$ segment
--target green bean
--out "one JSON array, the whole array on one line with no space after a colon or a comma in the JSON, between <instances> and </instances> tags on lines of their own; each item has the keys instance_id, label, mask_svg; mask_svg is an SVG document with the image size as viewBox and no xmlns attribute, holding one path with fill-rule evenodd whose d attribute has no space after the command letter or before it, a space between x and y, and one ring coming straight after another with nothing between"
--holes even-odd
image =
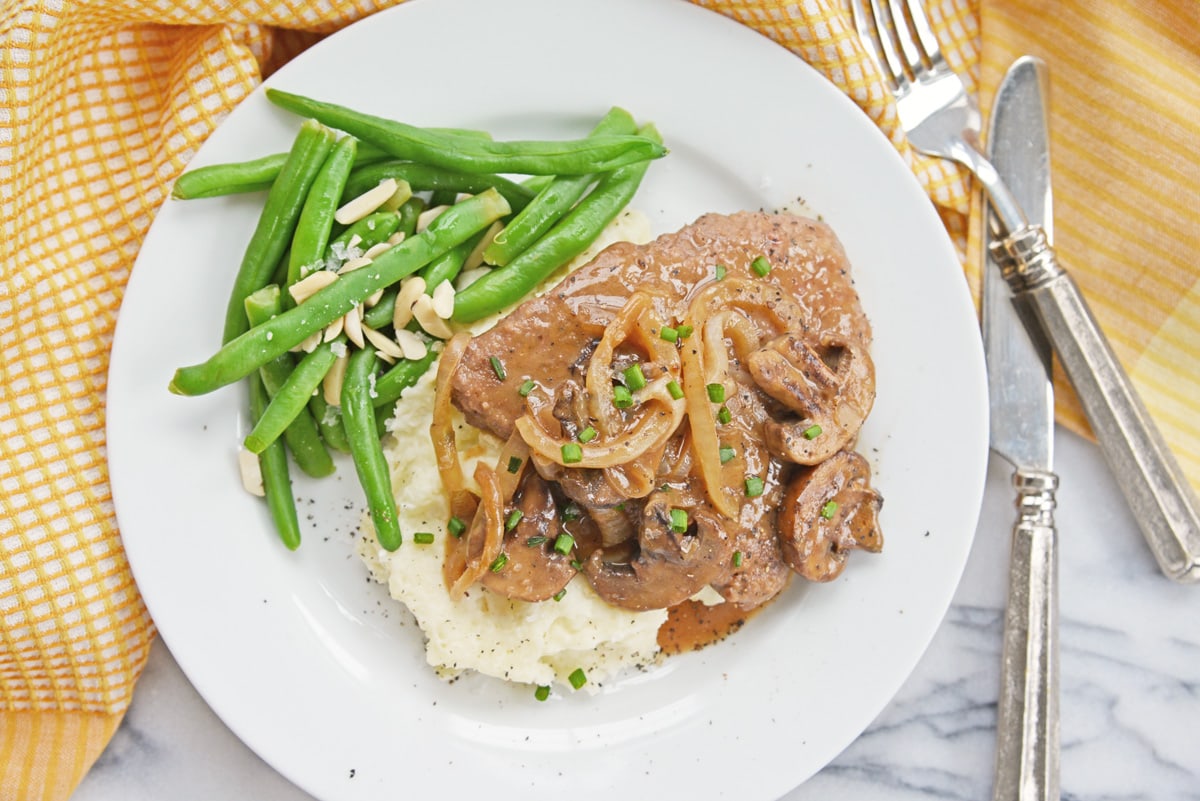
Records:
<instances>
[{"instance_id":1,"label":"green bean","mask_svg":"<svg viewBox=\"0 0 1200 801\"><path fill-rule=\"evenodd\" d=\"M376 379L375 388L374 406L383 407L398 400L404 390L414 385L425 373L437 358L438 353L429 348L424 358L417 360L400 360Z\"/></svg>"},{"instance_id":2,"label":"green bean","mask_svg":"<svg viewBox=\"0 0 1200 801\"><path fill-rule=\"evenodd\" d=\"M260 453L281 435L301 414L309 414L308 403L337 358L335 343L340 343L342 348L346 348L344 337L331 342L323 343L310 353L304 356L271 398L270 402L244 441L245 447L252 452Z\"/></svg>"},{"instance_id":3,"label":"green bean","mask_svg":"<svg viewBox=\"0 0 1200 801\"><path fill-rule=\"evenodd\" d=\"M320 393L311 396L308 402L308 408L317 424L323 440L328 446L344 453L349 453L349 446L344 427L342 423L340 406L328 404Z\"/></svg>"},{"instance_id":4,"label":"green bean","mask_svg":"<svg viewBox=\"0 0 1200 801\"><path fill-rule=\"evenodd\" d=\"M176 179L172 192L172 197L181 200L208 198L243 193L268 190L278 175L288 157L288 153L277 153L256 159L242 162L216 164L198 168L183 173ZM356 167L389 158L387 154L372 145L361 143L354 161Z\"/></svg>"},{"instance_id":5,"label":"green bean","mask_svg":"<svg viewBox=\"0 0 1200 801\"><path fill-rule=\"evenodd\" d=\"M288 549L295 550L300 544L301 538L296 508L292 493L287 457L283 444L277 441L265 449L258 457L266 501L278 535ZM268 403L267 392L259 376L251 375L249 383L251 417L254 421L259 419Z\"/></svg>"},{"instance_id":6,"label":"green bean","mask_svg":"<svg viewBox=\"0 0 1200 801\"><path fill-rule=\"evenodd\" d=\"M370 214L353 223L332 240L326 253L327 258L332 255L335 247L347 248L354 237L358 237L357 247L364 251L375 245L388 239L400 228L402 220L397 212L387 211L379 211Z\"/></svg>"},{"instance_id":7,"label":"green bean","mask_svg":"<svg viewBox=\"0 0 1200 801\"><path fill-rule=\"evenodd\" d=\"M456 294L453 319L460 322L472 322L516 303L556 270L583 251L592 243L601 231L632 199L648 167L648 162L639 162L611 172L555 226L535 244L505 267L493 270ZM645 136L658 137L658 132L651 124L640 129Z\"/></svg>"},{"instance_id":8,"label":"green bean","mask_svg":"<svg viewBox=\"0 0 1200 801\"><path fill-rule=\"evenodd\" d=\"M542 190L529 205L517 212L484 252L484 260L491 265L504 266L535 242L555 224L584 194L597 179L597 175L561 176ZM623 109L614 106L594 128L590 135L623 134L636 132L637 127L633 117Z\"/></svg>"},{"instance_id":9,"label":"green bean","mask_svg":"<svg viewBox=\"0 0 1200 801\"><path fill-rule=\"evenodd\" d=\"M381 181L389 178L407 181L414 191L432 191L434 195L428 206L452 205L459 192L474 194L493 186L506 198L514 210L521 210L536 196L529 188L498 175L466 173L407 161L382 161L354 171L343 195L344 201L360 195L375 186Z\"/></svg>"},{"instance_id":10,"label":"green bean","mask_svg":"<svg viewBox=\"0 0 1200 801\"><path fill-rule=\"evenodd\" d=\"M375 144L396 157L469 173L553 174L557 175L605 172L627 164L663 156L667 151L660 143L641 136L608 136L569 141L490 141L460 136L431 133L427 130L274 89L267 89L267 98L282 108L307 117L313 117L328 125Z\"/></svg>"},{"instance_id":11,"label":"green bean","mask_svg":"<svg viewBox=\"0 0 1200 801\"><path fill-rule=\"evenodd\" d=\"M434 290L445 280L453 281L461 271L466 261L486 232L481 232L447 252L424 267L421 272L421 276L424 280L426 285L426 294L432 295Z\"/></svg>"},{"instance_id":12,"label":"green bean","mask_svg":"<svg viewBox=\"0 0 1200 801\"><path fill-rule=\"evenodd\" d=\"M318 429L307 408L303 408L287 426L283 433L284 439L298 466L306 473L314 477L322 477L332 474L336 468L320 437ZM247 297L244 304L246 317L252 326L260 325L279 314L282 307L279 286L269 285ZM295 366L291 353L283 353L263 363L259 369L259 375L269 397L273 398L281 393Z\"/></svg>"},{"instance_id":13,"label":"green bean","mask_svg":"<svg viewBox=\"0 0 1200 801\"><path fill-rule=\"evenodd\" d=\"M288 265L287 286L294 284L304 278L304 269L322 265L337 209L352 166L357 144L356 140L348 136L337 141L315 178L305 200L293 235ZM286 305L290 298L285 298Z\"/></svg>"},{"instance_id":14,"label":"green bean","mask_svg":"<svg viewBox=\"0 0 1200 801\"><path fill-rule=\"evenodd\" d=\"M521 185L533 192L535 195L555 180L557 176L551 175L538 175L531 176L521 181Z\"/></svg>"},{"instance_id":15,"label":"green bean","mask_svg":"<svg viewBox=\"0 0 1200 801\"><path fill-rule=\"evenodd\" d=\"M398 230L404 233L406 237L414 235L419 216L425 210L426 205L423 199L419 197L413 197L404 203L398 211L401 223Z\"/></svg>"},{"instance_id":16,"label":"green bean","mask_svg":"<svg viewBox=\"0 0 1200 801\"><path fill-rule=\"evenodd\" d=\"M303 124L279 176L272 186L255 230L247 246L233 286L226 312L222 340L225 344L247 330L247 323L243 304L247 296L267 284L289 242L309 189L333 143L333 133L316 122L309 120Z\"/></svg>"},{"instance_id":17,"label":"green bean","mask_svg":"<svg viewBox=\"0 0 1200 801\"><path fill-rule=\"evenodd\" d=\"M376 419L371 394L377 358L372 348L355 350L350 357L342 387L341 406L353 461L366 498L379 543L385 550L394 551L401 545L402 535L397 518L397 510L392 492L389 468L376 429Z\"/></svg>"},{"instance_id":18,"label":"green bean","mask_svg":"<svg viewBox=\"0 0 1200 801\"><path fill-rule=\"evenodd\" d=\"M453 206L434 220L428 228L384 252L368 267L343 274L332 284L319 291L303 303L236 337L203 363L179 368L169 384L170 392L186 395L203 394L237 381L270 360L286 352L349 311L375 292L401 280L509 212L510 208L496 190L489 190Z\"/></svg>"}]
</instances>

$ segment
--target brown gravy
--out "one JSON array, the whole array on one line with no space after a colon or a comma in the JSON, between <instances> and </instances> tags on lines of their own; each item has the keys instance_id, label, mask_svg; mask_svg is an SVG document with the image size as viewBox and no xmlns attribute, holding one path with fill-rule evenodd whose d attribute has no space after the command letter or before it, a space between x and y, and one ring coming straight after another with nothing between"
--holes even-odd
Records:
<instances>
[{"instance_id":1,"label":"brown gravy","mask_svg":"<svg viewBox=\"0 0 1200 801\"><path fill-rule=\"evenodd\" d=\"M720 641L739 630L745 622L760 611L762 606L747 610L730 603L707 606L700 602L690 600L669 608L667 620L658 629L657 641L664 654L671 655L697 650Z\"/></svg>"}]
</instances>

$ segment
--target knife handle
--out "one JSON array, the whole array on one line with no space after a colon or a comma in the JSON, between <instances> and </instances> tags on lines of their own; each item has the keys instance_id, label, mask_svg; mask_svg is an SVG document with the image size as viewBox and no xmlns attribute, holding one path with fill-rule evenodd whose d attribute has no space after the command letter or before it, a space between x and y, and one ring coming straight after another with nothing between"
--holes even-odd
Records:
<instances>
[{"instance_id":1,"label":"knife handle","mask_svg":"<svg viewBox=\"0 0 1200 801\"><path fill-rule=\"evenodd\" d=\"M1080 400L1099 445L1162 572L1172 579L1183 583L1200 582L1200 503L1107 341L1073 279L1062 269L1040 226L1029 226L1012 234L1000 244L1010 257L1007 277L1016 297L1022 297L1034 310Z\"/></svg>"},{"instance_id":2,"label":"knife handle","mask_svg":"<svg viewBox=\"0 0 1200 801\"><path fill-rule=\"evenodd\" d=\"M1013 531L1009 580L1009 593L1005 619L997 730L996 767L993 801L1057 801L1059 797L1059 678L1057 630L1057 537L1053 519L1058 478L1051 472L1018 469L1012 478L1018 493L1019 516Z\"/></svg>"}]
</instances>

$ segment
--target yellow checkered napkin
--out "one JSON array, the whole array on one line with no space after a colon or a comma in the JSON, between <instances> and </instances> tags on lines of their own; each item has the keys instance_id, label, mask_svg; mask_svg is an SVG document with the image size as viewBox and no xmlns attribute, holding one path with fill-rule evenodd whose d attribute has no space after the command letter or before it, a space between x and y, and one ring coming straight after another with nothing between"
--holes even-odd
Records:
<instances>
[{"instance_id":1,"label":"yellow checkered napkin","mask_svg":"<svg viewBox=\"0 0 1200 801\"><path fill-rule=\"evenodd\" d=\"M104 452L104 397L108 352L123 290L138 247L172 180L222 118L268 73L323 35L375 10L370 0L256 0L8 0L0 15L0 799L65 799L105 746L127 707L154 631L132 581L114 523ZM987 101L1010 58L1029 51L1049 60L1053 76L1058 245L1194 480L1200 477L1200 297L1195 266L1200 235L1195 209L1200 190L1200 51L1200 28L1192 0L1107 5L1080 0L1053 4L1053 19L1033 0L964 0L933 0L930 11L951 63ZM895 109L836 0L695 0L768 36L816 67L853 98L889 136L931 196L965 260L972 195L961 171L911 152L897 126ZM1064 391L1061 420L1082 425L1069 393Z\"/></svg>"}]
</instances>

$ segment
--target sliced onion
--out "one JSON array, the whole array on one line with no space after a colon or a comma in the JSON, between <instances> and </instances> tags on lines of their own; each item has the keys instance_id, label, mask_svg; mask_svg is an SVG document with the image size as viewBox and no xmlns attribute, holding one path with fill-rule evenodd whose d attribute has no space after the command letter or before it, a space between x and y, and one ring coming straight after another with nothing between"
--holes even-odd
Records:
<instances>
[{"instance_id":1,"label":"sliced onion","mask_svg":"<svg viewBox=\"0 0 1200 801\"><path fill-rule=\"evenodd\" d=\"M451 598L460 599L470 587L484 575L499 554L503 539L504 511L505 502L496 471L480 462L476 467L474 477L481 490L480 505L470 526L463 536L461 546L465 555L462 573L448 586Z\"/></svg>"}]
</instances>

